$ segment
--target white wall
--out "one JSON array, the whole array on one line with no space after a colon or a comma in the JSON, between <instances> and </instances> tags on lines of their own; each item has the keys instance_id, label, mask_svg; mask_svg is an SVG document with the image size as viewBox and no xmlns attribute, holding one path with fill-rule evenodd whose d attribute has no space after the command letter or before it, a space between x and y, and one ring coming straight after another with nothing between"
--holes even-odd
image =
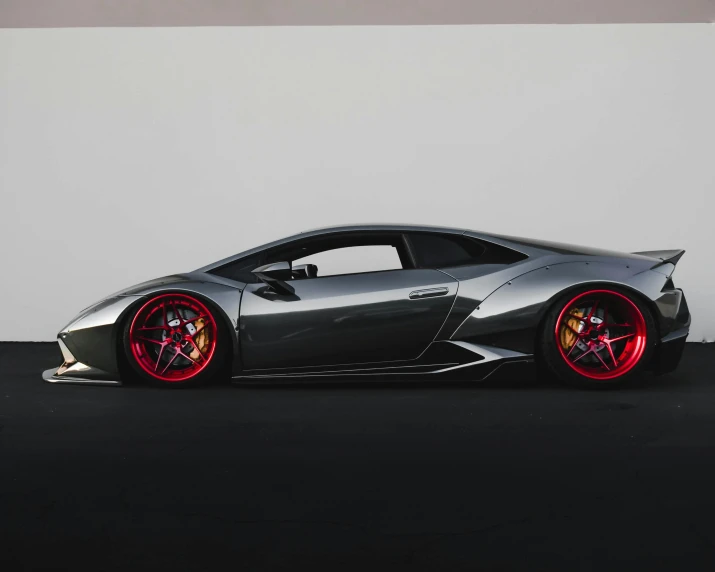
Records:
<instances>
[{"instance_id":1,"label":"white wall","mask_svg":"<svg viewBox=\"0 0 715 572\"><path fill-rule=\"evenodd\" d=\"M77 311L106 294L148 278L191 269L267 241L311 227L350 222L410 222L455 226L634 251L682 247L688 249L675 274L676 284L685 288L694 316L690 341L715 340L713 193L715 186L715 34L711 25L566 26L93 29L0 30L0 262L2 266L0 340L49 340Z\"/></svg>"}]
</instances>

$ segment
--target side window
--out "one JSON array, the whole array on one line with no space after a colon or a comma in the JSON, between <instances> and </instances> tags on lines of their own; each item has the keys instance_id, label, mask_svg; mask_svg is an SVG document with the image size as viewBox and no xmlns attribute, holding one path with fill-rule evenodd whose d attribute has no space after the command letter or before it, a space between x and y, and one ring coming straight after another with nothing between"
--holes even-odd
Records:
<instances>
[{"instance_id":1,"label":"side window","mask_svg":"<svg viewBox=\"0 0 715 572\"><path fill-rule=\"evenodd\" d=\"M472 263L484 253L485 247L478 242L458 235L448 236L437 234L424 234L416 233L409 236L418 266L431 268L440 267L458 266Z\"/></svg>"},{"instance_id":2,"label":"side window","mask_svg":"<svg viewBox=\"0 0 715 572\"><path fill-rule=\"evenodd\" d=\"M362 245L337 248L315 253L292 261L294 267L303 264L312 264L317 266L317 276L319 277L400 269L404 268L396 247L389 245Z\"/></svg>"}]
</instances>

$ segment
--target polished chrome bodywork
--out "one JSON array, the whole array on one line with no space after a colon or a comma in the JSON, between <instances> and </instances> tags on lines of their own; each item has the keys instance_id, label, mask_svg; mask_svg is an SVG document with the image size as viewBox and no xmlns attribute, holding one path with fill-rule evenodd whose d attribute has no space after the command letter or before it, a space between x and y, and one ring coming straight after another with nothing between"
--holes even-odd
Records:
<instances>
[{"instance_id":1,"label":"polished chrome bodywork","mask_svg":"<svg viewBox=\"0 0 715 572\"><path fill-rule=\"evenodd\" d=\"M683 251L657 251L641 253L622 253L448 228L399 225L358 225L314 230L269 243L192 271L146 282L116 293L84 310L57 334L66 361L61 367L42 374L50 382L117 384L120 380L121 337L126 320L149 296L169 292L188 292L215 308L231 338L233 378L255 380L333 376L406 375L461 373L481 380L503 364L533 359L539 324L555 301L570 290L582 286L611 285L631 292L647 303L657 320L660 340L652 366L655 371L668 371L677 365L691 320L682 291L672 286L671 276ZM373 232L409 236L413 233L468 237L514 254L514 258L440 268L410 267L396 270L320 277L307 265L292 268L298 278L286 282L288 289L272 288L268 272L280 272L284 263L270 263L254 269L260 279L243 281L216 275L217 270L246 260L265 259L267 253L307 239Z\"/></svg>"}]
</instances>

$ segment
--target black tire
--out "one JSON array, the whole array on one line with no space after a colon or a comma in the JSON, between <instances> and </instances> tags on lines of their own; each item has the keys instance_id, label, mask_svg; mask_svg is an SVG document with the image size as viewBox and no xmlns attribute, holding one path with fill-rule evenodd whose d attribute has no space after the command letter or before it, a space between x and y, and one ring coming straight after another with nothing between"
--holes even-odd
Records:
<instances>
[{"instance_id":1,"label":"black tire","mask_svg":"<svg viewBox=\"0 0 715 572\"><path fill-rule=\"evenodd\" d=\"M651 360L658 339L656 322L652 312L639 297L625 290L610 285L606 287L587 287L572 291L558 299L551 307L543 320L538 339L537 350L537 361L544 374L570 385L582 388L597 389L621 387L632 380L643 376L648 364ZM566 361L565 350L560 350L556 332L556 326L560 316L568 309L568 305L580 296L586 296L595 292L610 292L631 302L642 316L645 336L642 352L635 362L620 375L615 375L618 366L611 365L614 371L610 374L615 376L608 379L595 379L581 373ZM598 357L603 353L607 361L609 356L601 350Z\"/></svg>"},{"instance_id":2,"label":"black tire","mask_svg":"<svg viewBox=\"0 0 715 572\"><path fill-rule=\"evenodd\" d=\"M162 293L145 299L132 310L124 321L122 329L122 347L124 360L132 373L142 382L158 387L173 389L202 386L216 380L226 374L231 352L231 342L228 331L217 309L210 303L193 295L182 294ZM162 379L155 375L150 374L141 364L132 349L132 326L140 313L152 303L156 303L161 298L170 296L191 298L196 301L209 312L210 319L213 323L214 348L209 360L200 370L185 379L173 380Z\"/></svg>"}]
</instances>

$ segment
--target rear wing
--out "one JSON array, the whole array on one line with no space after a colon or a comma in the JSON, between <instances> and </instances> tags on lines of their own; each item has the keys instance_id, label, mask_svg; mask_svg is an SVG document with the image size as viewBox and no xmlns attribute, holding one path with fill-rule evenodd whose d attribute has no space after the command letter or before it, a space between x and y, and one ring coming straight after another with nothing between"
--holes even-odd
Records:
<instances>
[{"instance_id":1,"label":"rear wing","mask_svg":"<svg viewBox=\"0 0 715 572\"><path fill-rule=\"evenodd\" d=\"M657 261L651 269L654 270L667 273L669 278L678 262L685 253L685 249L676 249L674 250L646 251L631 253L638 255L654 259L654 261ZM667 265L671 265L671 268L661 268Z\"/></svg>"},{"instance_id":2,"label":"rear wing","mask_svg":"<svg viewBox=\"0 0 715 572\"><path fill-rule=\"evenodd\" d=\"M638 252L631 253L638 255L656 259L662 261L658 264L665 263L670 263L675 266L683 255L684 255L685 251L684 249L677 249L673 250L648 251Z\"/></svg>"}]
</instances>

